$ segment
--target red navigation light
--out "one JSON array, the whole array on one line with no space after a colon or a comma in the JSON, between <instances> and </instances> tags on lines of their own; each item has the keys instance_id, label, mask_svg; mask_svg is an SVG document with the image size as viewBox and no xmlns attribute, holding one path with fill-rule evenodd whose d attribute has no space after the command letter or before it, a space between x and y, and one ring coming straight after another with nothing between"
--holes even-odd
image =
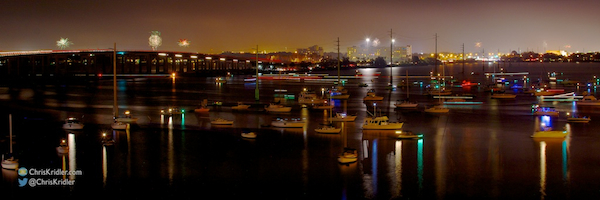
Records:
<instances>
[{"instance_id":1,"label":"red navigation light","mask_svg":"<svg viewBox=\"0 0 600 200\"><path fill-rule=\"evenodd\" d=\"M98 77L102 77L102 76L101 72L99 75L98 73Z\"/></svg>"}]
</instances>

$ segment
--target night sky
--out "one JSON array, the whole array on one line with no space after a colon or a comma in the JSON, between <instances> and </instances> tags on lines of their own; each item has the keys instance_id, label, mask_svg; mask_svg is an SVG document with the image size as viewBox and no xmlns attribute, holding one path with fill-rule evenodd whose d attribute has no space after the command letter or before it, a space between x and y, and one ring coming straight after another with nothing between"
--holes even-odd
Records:
<instances>
[{"instance_id":1,"label":"night sky","mask_svg":"<svg viewBox=\"0 0 600 200\"><path fill-rule=\"evenodd\" d=\"M1 0L0 5L0 31L0 51L51 49L59 49L55 43L63 36L74 43L66 49L80 49L111 48L116 41L118 50L151 50L148 41L151 31L160 31L163 43L158 50L210 53L219 53L223 51L250 52L258 45L261 51L290 51L315 45L322 46L327 53L336 51L336 41L339 36L341 51L345 52L347 47L365 45L365 38L379 39L381 47L390 47L390 29L397 45L412 45L414 53L435 51L435 34L438 33L438 52L460 52L464 42L465 52L508 52L514 50L543 52L547 50L587 51L600 51L600 0L506 0L502 1L474 0L448 1L436 0L343 0L221 0L217 1L149 0L144 1L132 0L123 1L109 0L88 1L76 0ZM188 47L180 47L177 43L179 39L188 39L192 44Z\"/></svg>"}]
</instances>

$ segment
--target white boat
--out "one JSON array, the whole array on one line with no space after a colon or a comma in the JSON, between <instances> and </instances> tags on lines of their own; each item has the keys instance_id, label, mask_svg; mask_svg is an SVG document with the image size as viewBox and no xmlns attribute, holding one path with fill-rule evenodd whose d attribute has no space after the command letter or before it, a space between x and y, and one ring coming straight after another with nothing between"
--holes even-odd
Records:
<instances>
[{"instance_id":1,"label":"white boat","mask_svg":"<svg viewBox=\"0 0 600 200\"><path fill-rule=\"evenodd\" d=\"M237 102L237 106L232 106L231 109L236 110L246 110L251 106L249 105L245 105L245 104L241 102Z\"/></svg>"},{"instance_id":2,"label":"white boat","mask_svg":"<svg viewBox=\"0 0 600 200\"><path fill-rule=\"evenodd\" d=\"M330 126L326 126L322 127L314 130L318 133L339 133L341 130L341 128L337 128Z\"/></svg>"},{"instance_id":3,"label":"white boat","mask_svg":"<svg viewBox=\"0 0 600 200\"><path fill-rule=\"evenodd\" d=\"M584 96L584 98L579 101L576 101L576 105L589 106L600 106L600 100L599 100L595 97L591 95L586 95L588 96Z\"/></svg>"},{"instance_id":4,"label":"white boat","mask_svg":"<svg viewBox=\"0 0 600 200\"><path fill-rule=\"evenodd\" d=\"M327 100L322 98L317 97L316 93L312 91L304 89L299 95L298 99L298 103L301 104L322 104L327 103Z\"/></svg>"},{"instance_id":5,"label":"white boat","mask_svg":"<svg viewBox=\"0 0 600 200\"><path fill-rule=\"evenodd\" d=\"M62 138L61 142L57 148L56 146L57 153L61 154L65 154L69 152L69 148L64 138L63 140Z\"/></svg>"},{"instance_id":6,"label":"white boat","mask_svg":"<svg viewBox=\"0 0 600 200\"><path fill-rule=\"evenodd\" d=\"M330 116L329 121L355 121L355 120L357 116L353 115L348 115L344 113L336 113L336 115L335 117L331 117Z\"/></svg>"},{"instance_id":7,"label":"white boat","mask_svg":"<svg viewBox=\"0 0 600 200\"><path fill-rule=\"evenodd\" d=\"M245 138L249 138L252 139L257 137L257 136L254 132L250 132L246 133L247 132L243 132L242 131L241 136Z\"/></svg>"},{"instance_id":8,"label":"white boat","mask_svg":"<svg viewBox=\"0 0 600 200\"><path fill-rule=\"evenodd\" d=\"M273 121L271 122L271 126L275 127L288 128L300 128L305 126L306 122L297 120L287 121L289 120L276 120L278 121Z\"/></svg>"},{"instance_id":9,"label":"white boat","mask_svg":"<svg viewBox=\"0 0 600 200\"><path fill-rule=\"evenodd\" d=\"M494 99L513 99L517 96L514 94L499 93L495 93L491 95L491 98Z\"/></svg>"},{"instance_id":10,"label":"white boat","mask_svg":"<svg viewBox=\"0 0 600 200\"><path fill-rule=\"evenodd\" d=\"M111 124L111 126L113 129L122 130L127 129L128 125L128 124L123 122L115 121L115 122Z\"/></svg>"},{"instance_id":11,"label":"white boat","mask_svg":"<svg viewBox=\"0 0 600 200\"><path fill-rule=\"evenodd\" d=\"M232 120L228 120L221 118L216 118L215 120L211 121L211 124L214 125L232 125L233 123L233 121Z\"/></svg>"},{"instance_id":12,"label":"white boat","mask_svg":"<svg viewBox=\"0 0 600 200\"><path fill-rule=\"evenodd\" d=\"M554 116L558 116L559 114L560 113L553 108L549 107L539 107L539 105L536 105L533 112L534 115L538 115L542 116L545 115Z\"/></svg>"},{"instance_id":13,"label":"white boat","mask_svg":"<svg viewBox=\"0 0 600 200\"><path fill-rule=\"evenodd\" d=\"M404 123L400 122L390 122L387 116L382 116L380 117L370 117L365 119L365 123L363 124L362 128L366 130L388 130L401 129Z\"/></svg>"},{"instance_id":14,"label":"white boat","mask_svg":"<svg viewBox=\"0 0 600 200\"><path fill-rule=\"evenodd\" d=\"M269 112L290 112L292 108L290 107L288 107L278 104L271 103L269 106L265 106L265 110Z\"/></svg>"},{"instance_id":15,"label":"white boat","mask_svg":"<svg viewBox=\"0 0 600 200\"><path fill-rule=\"evenodd\" d=\"M413 102L407 101L402 101L398 100L394 105L395 106L398 108L417 108L418 104Z\"/></svg>"},{"instance_id":16,"label":"white boat","mask_svg":"<svg viewBox=\"0 0 600 200\"><path fill-rule=\"evenodd\" d=\"M67 118L65 121L64 125L63 123L63 129L74 130L83 129L84 125L76 118Z\"/></svg>"},{"instance_id":17,"label":"white boat","mask_svg":"<svg viewBox=\"0 0 600 200\"><path fill-rule=\"evenodd\" d=\"M13 151L12 146L12 114L9 114L9 155L10 157L6 159L4 158L4 154L2 154L2 160L0 164L1 165L3 169L16 170L18 167L19 166L18 159L15 159L13 155L12 154Z\"/></svg>"},{"instance_id":18,"label":"white boat","mask_svg":"<svg viewBox=\"0 0 600 200\"><path fill-rule=\"evenodd\" d=\"M566 131L552 130L543 130L539 131L535 131L533 135L530 137L535 138L563 138L570 134L569 133L569 132L565 130Z\"/></svg>"},{"instance_id":19,"label":"white boat","mask_svg":"<svg viewBox=\"0 0 600 200\"><path fill-rule=\"evenodd\" d=\"M345 148L343 152L338 156L338 162L342 164L347 164L355 162L358 160L358 154L356 150L357 149Z\"/></svg>"},{"instance_id":20,"label":"white boat","mask_svg":"<svg viewBox=\"0 0 600 200\"><path fill-rule=\"evenodd\" d=\"M425 112L432 113L448 113L449 111L449 109L447 108L442 107L444 106L439 105L437 106L435 106L425 109Z\"/></svg>"},{"instance_id":21,"label":"white boat","mask_svg":"<svg viewBox=\"0 0 600 200\"><path fill-rule=\"evenodd\" d=\"M365 101L379 101L383 100L384 97L382 96L378 96L374 94L368 94L367 96L362 99Z\"/></svg>"},{"instance_id":22,"label":"white boat","mask_svg":"<svg viewBox=\"0 0 600 200\"><path fill-rule=\"evenodd\" d=\"M413 132L409 131L404 131L400 130L395 132L395 137L399 139L418 139L423 138L423 134L414 134Z\"/></svg>"}]
</instances>

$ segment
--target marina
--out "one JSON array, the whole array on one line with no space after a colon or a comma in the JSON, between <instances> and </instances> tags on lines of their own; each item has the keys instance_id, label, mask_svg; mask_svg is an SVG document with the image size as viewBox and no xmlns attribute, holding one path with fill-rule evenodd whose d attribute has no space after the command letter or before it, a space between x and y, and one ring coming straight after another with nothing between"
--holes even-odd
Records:
<instances>
[{"instance_id":1,"label":"marina","mask_svg":"<svg viewBox=\"0 0 600 200\"><path fill-rule=\"evenodd\" d=\"M118 79L119 109L131 111L138 120L128 128L112 130L112 79L92 86L72 85L64 87L49 85L36 89L23 87L18 89L0 88L0 105L4 108L0 121L6 121L12 112L16 142L13 148L21 166L28 168L75 169L83 171L83 175L65 178L76 181L74 186L25 188L17 185L17 175L3 170L2 190L10 188L15 194L33 190L45 191L47 195L68 194L79 198L92 193L123 198L160 197L179 197L193 193L217 194L224 198L262 197L266 198L295 197L306 199L393 199L412 198L427 199L459 197L472 198L579 198L600 197L598 176L589 163L600 163L600 137L595 130L600 130L600 123L569 123L563 114L568 112L597 119L600 109L594 106L578 106L576 101L546 101L518 90L507 90L517 98L493 99L482 87L460 88L451 86L452 94L472 94L468 100L482 103L477 105L439 105L441 100L430 95L425 85L385 91L389 78L384 69L358 69L362 76L349 80L344 87L351 98L331 100L332 109L303 108L298 99L287 99L275 104L275 90L285 88L285 94L299 95L305 87L317 91L331 87L331 83L315 82L297 82L287 79L259 79L260 102L254 100L254 85L248 87L244 80L251 76L230 76L226 82L215 84L215 77L192 77L144 80ZM365 120L374 118L372 114L387 117L380 122L397 122L401 125L388 130L364 129ZM416 81L426 82L430 67L411 67L409 71ZM532 102L544 107L553 107L560 115L532 115ZM567 65L556 64L556 70L563 70L574 79L590 78ZM85 126L78 130L66 130L61 127L68 118L74 116ZM419 106L413 109L396 109L396 103L409 95ZM564 92L597 94L594 87L567 87ZM435 105L451 110L443 114L430 114L424 110ZM208 105L210 111L193 111L204 100L223 103ZM57 144L64 137L69 151L58 155ZM369 89L384 100L363 101ZM568 130L569 135L557 138L531 137L537 134L558 135ZM456 65L446 66L446 74L457 74L462 70ZM472 76L470 81L484 83L490 81L483 76ZM316 130L330 131L323 123L329 123L340 132L320 133ZM2 140L0 150L9 150L8 140ZM213 125L216 119L226 119L227 125ZM482 69L479 64L468 66L467 71ZM242 109L232 109L229 105L249 105ZM286 109L280 112L268 110L269 106ZM396 67L396 73L405 72L407 67ZM541 126L557 132L539 132ZM353 69L342 71L348 76L355 73ZM8 130L8 123L2 123L0 130ZM398 133L412 133L409 140ZM368 87L358 87L360 82L369 82ZM327 98L319 92L315 92L318 99ZM591 65L578 65L584 69L596 67ZM380 70L379 79L370 81ZM408 76L397 76L396 83ZM526 71L529 67L523 66L517 71ZM521 83L520 77L512 77Z\"/></svg>"}]
</instances>

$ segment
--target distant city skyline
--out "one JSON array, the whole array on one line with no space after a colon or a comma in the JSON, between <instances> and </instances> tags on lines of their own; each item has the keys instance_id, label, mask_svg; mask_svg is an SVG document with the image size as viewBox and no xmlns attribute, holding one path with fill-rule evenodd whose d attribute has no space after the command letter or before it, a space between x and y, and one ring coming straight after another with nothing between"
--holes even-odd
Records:
<instances>
[{"instance_id":1,"label":"distant city skyline","mask_svg":"<svg viewBox=\"0 0 600 200\"><path fill-rule=\"evenodd\" d=\"M55 44L62 38L68 38L71 43L66 49L110 49L115 41L119 50L153 50L147 43L152 31L159 31L163 43L156 50L208 53L218 54L225 51L238 52L253 52L258 44L259 51L276 52L281 51L290 52L315 45L322 47L325 52L336 52L338 37L340 41L340 51L345 52L348 47L365 45L367 38L380 41L378 46L389 47L391 39L395 40L394 46L411 45L413 53L429 53L435 51L435 34L438 35L437 52L461 52L463 43L465 52L495 52L525 51L544 52L548 50L564 50L570 52L600 51L600 28L597 21L600 15L595 9L600 7L600 1L580 0L559 2L538 0L522 1L511 0L494 2L469 0L457 2L427 0L411 2L395 1L341 1L337 0L329 1L308 0L300 2L267 0L251 1L238 0L220 1L188 1L180 0L169 2L155 0L141 1L120 1L110 0L93 2L62 0L50 1L28 0L6 0L1 3L0 15L5 21L0 39L0 51L52 49L61 49ZM181 40L194 41L188 45L179 45Z\"/></svg>"}]
</instances>

